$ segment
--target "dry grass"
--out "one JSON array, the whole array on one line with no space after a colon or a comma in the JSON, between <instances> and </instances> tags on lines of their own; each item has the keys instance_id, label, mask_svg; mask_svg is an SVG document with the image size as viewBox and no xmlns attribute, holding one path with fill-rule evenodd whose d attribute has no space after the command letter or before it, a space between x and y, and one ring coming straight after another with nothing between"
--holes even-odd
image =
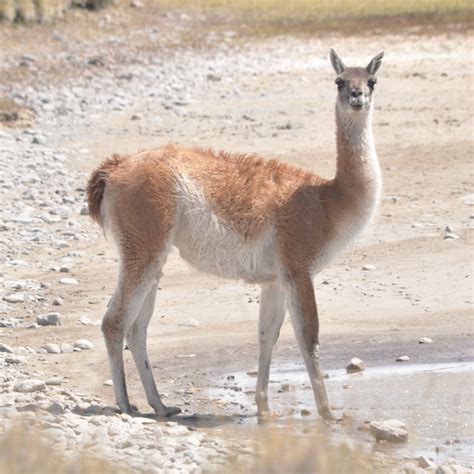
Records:
<instances>
[{"instance_id":1,"label":"dry grass","mask_svg":"<svg viewBox=\"0 0 474 474\"><path fill-rule=\"evenodd\" d=\"M99 474L126 474L131 472L124 467L120 468L113 466L106 461L91 456L85 453L81 454L75 453L74 459L67 459L58 452L50 448L55 442L46 440L39 430L33 429L25 424L19 423L6 433L0 441L0 473L11 474Z\"/></svg>"}]
</instances>

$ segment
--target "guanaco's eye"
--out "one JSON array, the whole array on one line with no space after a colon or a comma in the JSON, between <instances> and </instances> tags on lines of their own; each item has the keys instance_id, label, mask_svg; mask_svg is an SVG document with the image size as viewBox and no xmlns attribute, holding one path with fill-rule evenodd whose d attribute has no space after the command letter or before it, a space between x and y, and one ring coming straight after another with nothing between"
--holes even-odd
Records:
<instances>
[{"instance_id":1,"label":"guanaco's eye","mask_svg":"<svg viewBox=\"0 0 474 474\"><path fill-rule=\"evenodd\" d=\"M372 78L368 80L368 84L367 84L370 89L374 89L375 85L377 82L376 78Z\"/></svg>"},{"instance_id":2,"label":"guanaco's eye","mask_svg":"<svg viewBox=\"0 0 474 474\"><path fill-rule=\"evenodd\" d=\"M340 90L344 87L344 83L345 83L343 79L339 77L337 78L336 78L335 82L339 90Z\"/></svg>"}]
</instances>

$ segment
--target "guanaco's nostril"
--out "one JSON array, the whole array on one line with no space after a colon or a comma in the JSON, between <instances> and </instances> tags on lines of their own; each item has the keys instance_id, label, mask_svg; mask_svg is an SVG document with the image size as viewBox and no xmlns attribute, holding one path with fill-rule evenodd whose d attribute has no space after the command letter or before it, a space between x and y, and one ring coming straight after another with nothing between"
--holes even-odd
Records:
<instances>
[{"instance_id":1,"label":"guanaco's nostril","mask_svg":"<svg viewBox=\"0 0 474 474\"><path fill-rule=\"evenodd\" d=\"M351 96L356 98L362 95L363 94L362 90L358 89L353 89L351 92Z\"/></svg>"}]
</instances>

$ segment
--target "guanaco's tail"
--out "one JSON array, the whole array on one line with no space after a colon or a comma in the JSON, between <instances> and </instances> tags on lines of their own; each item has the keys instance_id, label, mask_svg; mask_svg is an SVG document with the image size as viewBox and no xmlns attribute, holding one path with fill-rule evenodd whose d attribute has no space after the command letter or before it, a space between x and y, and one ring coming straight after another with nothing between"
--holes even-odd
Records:
<instances>
[{"instance_id":1,"label":"guanaco's tail","mask_svg":"<svg viewBox=\"0 0 474 474\"><path fill-rule=\"evenodd\" d=\"M110 174L125 158L124 156L114 155L112 157L105 159L97 169L93 171L88 181L87 190L89 213L92 219L96 221L99 225L103 226L100 209L104 193Z\"/></svg>"}]
</instances>

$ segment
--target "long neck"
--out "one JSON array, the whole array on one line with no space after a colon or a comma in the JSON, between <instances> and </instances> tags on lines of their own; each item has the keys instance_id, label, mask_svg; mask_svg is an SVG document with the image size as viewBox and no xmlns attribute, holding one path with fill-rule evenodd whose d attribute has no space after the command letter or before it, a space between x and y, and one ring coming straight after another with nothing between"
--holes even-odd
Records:
<instances>
[{"instance_id":1,"label":"long neck","mask_svg":"<svg viewBox=\"0 0 474 474\"><path fill-rule=\"evenodd\" d=\"M357 112L345 111L338 102L336 108L337 140L337 168L335 180L336 185L343 193L361 201L366 206L375 206L378 200L381 188L381 172L376 154L372 130L372 110Z\"/></svg>"}]
</instances>

